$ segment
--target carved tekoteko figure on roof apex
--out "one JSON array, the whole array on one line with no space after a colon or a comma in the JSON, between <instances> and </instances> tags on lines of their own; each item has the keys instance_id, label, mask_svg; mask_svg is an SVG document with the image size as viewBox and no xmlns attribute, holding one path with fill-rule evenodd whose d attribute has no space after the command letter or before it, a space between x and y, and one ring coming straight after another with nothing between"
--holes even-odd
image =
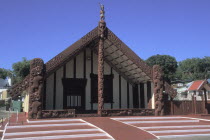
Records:
<instances>
[{"instance_id":1,"label":"carved tekoteko figure on roof apex","mask_svg":"<svg viewBox=\"0 0 210 140\"><path fill-rule=\"evenodd\" d=\"M104 9L104 5L100 4L101 8L100 13L100 19L98 27L98 33L101 39L105 39L105 38L107 34L106 26L106 22L104 21L105 19L104 13L105 13Z\"/></svg>"},{"instance_id":2,"label":"carved tekoteko figure on roof apex","mask_svg":"<svg viewBox=\"0 0 210 140\"><path fill-rule=\"evenodd\" d=\"M99 3L100 5L100 9L101 7L100 12L100 18L101 22L103 20L105 20L105 16L104 5Z\"/></svg>"},{"instance_id":3,"label":"carved tekoteko figure on roof apex","mask_svg":"<svg viewBox=\"0 0 210 140\"><path fill-rule=\"evenodd\" d=\"M162 68L158 65L154 65L153 68L153 75L154 89L155 105L155 115L157 116L161 116L159 115L163 116L164 114L164 104L163 85L164 87L163 80L163 75Z\"/></svg>"},{"instance_id":4,"label":"carved tekoteko figure on roof apex","mask_svg":"<svg viewBox=\"0 0 210 140\"><path fill-rule=\"evenodd\" d=\"M36 58L32 60L30 64L30 92L29 97L30 95L29 108L29 119L37 119L41 118L42 106L42 100L43 86L44 68L44 64L43 60L39 58Z\"/></svg>"}]
</instances>

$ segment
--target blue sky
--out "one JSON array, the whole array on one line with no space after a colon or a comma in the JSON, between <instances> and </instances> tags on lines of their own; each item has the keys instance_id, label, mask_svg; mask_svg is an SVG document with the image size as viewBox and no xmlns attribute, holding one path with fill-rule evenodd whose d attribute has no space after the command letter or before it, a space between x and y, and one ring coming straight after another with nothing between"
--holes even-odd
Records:
<instances>
[{"instance_id":1,"label":"blue sky","mask_svg":"<svg viewBox=\"0 0 210 140\"><path fill-rule=\"evenodd\" d=\"M99 17L99 2L103 3L105 6L107 26L126 44L139 55L142 59L146 59L151 56L157 54L166 54L174 56L178 62L187 58L210 56L210 0L0 0L0 68L11 69L13 63L22 60L22 56L28 59L41 58L46 62L76 41L98 25Z\"/></svg>"}]
</instances>

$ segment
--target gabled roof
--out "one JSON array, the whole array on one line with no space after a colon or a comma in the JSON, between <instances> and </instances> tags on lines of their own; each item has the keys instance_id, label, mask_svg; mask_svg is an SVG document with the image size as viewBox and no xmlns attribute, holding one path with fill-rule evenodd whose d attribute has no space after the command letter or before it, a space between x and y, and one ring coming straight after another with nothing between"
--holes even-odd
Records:
<instances>
[{"instance_id":1,"label":"gabled roof","mask_svg":"<svg viewBox=\"0 0 210 140\"><path fill-rule=\"evenodd\" d=\"M196 91L200 90L203 86L206 80L197 80L199 81L194 81L192 84L188 89L188 91Z\"/></svg>"},{"instance_id":2,"label":"gabled roof","mask_svg":"<svg viewBox=\"0 0 210 140\"><path fill-rule=\"evenodd\" d=\"M150 81L152 80L152 68L149 66L137 55L126 45L110 30L107 27L107 37L105 41L104 52L105 57L105 61L110 65L120 74L127 80L131 82L132 83L136 83ZM46 63L46 72L48 76L52 73L56 71L61 66L68 62L71 59L80 52L86 47L90 47L94 49L97 54L97 48L99 40L98 29L98 27L94 28L94 29L79 40L73 44Z\"/></svg>"},{"instance_id":3,"label":"gabled roof","mask_svg":"<svg viewBox=\"0 0 210 140\"><path fill-rule=\"evenodd\" d=\"M149 66L125 44L110 30L107 27L107 36L104 42L104 58L107 63L123 77L129 82L132 84L133 83L138 83L143 82L152 81L153 77L152 76L152 68ZM57 55L45 64L46 68L46 76L45 78L57 70L62 66L66 64L69 60L73 59L73 58L87 47L92 49L93 51L97 53L97 47L99 42L98 27L96 27L91 31L79 40ZM18 84L13 86L11 90L9 92L10 94L13 98L19 96L23 90L25 90L29 87L28 81L30 77L29 78L29 74L23 81ZM167 83L165 83L166 90L169 95L173 98L176 96L177 92Z\"/></svg>"}]
</instances>

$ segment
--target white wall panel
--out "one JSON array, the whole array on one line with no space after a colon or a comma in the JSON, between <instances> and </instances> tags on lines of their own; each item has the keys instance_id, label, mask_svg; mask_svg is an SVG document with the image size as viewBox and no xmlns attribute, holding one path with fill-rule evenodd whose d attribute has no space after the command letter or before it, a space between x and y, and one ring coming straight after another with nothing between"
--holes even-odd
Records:
<instances>
[{"instance_id":1,"label":"white wall panel","mask_svg":"<svg viewBox=\"0 0 210 140\"><path fill-rule=\"evenodd\" d=\"M98 70L97 72L98 68L98 57L94 52L93 55L93 72L94 74L98 74Z\"/></svg>"},{"instance_id":2,"label":"white wall panel","mask_svg":"<svg viewBox=\"0 0 210 140\"><path fill-rule=\"evenodd\" d=\"M74 76L73 77L73 72L74 66L73 68L74 64L74 60L72 58L66 65L66 78L73 78Z\"/></svg>"},{"instance_id":3,"label":"white wall panel","mask_svg":"<svg viewBox=\"0 0 210 140\"><path fill-rule=\"evenodd\" d=\"M76 78L84 78L84 73L83 75L84 69L84 52L81 52L76 58Z\"/></svg>"},{"instance_id":4,"label":"white wall panel","mask_svg":"<svg viewBox=\"0 0 210 140\"><path fill-rule=\"evenodd\" d=\"M53 96L54 82L54 74L52 74L47 78L46 83L46 110L52 110L53 108Z\"/></svg>"},{"instance_id":5,"label":"white wall panel","mask_svg":"<svg viewBox=\"0 0 210 140\"><path fill-rule=\"evenodd\" d=\"M111 68L105 61L104 64L104 74L106 75L110 75L111 73Z\"/></svg>"},{"instance_id":6,"label":"white wall panel","mask_svg":"<svg viewBox=\"0 0 210 140\"><path fill-rule=\"evenodd\" d=\"M144 83L144 90L145 102L145 108L148 108L147 95L147 83Z\"/></svg>"},{"instance_id":7,"label":"white wall panel","mask_svg":"<svg viewBox=\"0 0 210 140\"><path fill-rule=\"evenodd\" d=\"M155 105L154 92L154 85L151 81L151 92L152 96L151 94L152 100L152 109L155 109Z\"/></svg>"},{"instance_id":8,"label":"white wall panel","mask_svg":"<svg viewBox=\"0 0 210 140\"><path fill-rule=\"evenodd\" d=\"M93 110L97 110L98 108L98 103L93 103Z\"/></svg>"},{"instance_id":9,"label":"white wall panel","mask_svg":"<svg viewBox=\"0 0 210 140\"><path fill-rule=\"evenodd\" d=\"M131 84L129 84L129 104L130 102L129 107L132 108L133 108L133 88Z\"/></svg>"},{"instance_id":10,"label":"white wall panel","mask_svg":"<svg viewBox=\"0 0 210 140\"><path fill-rule=\"evenodd\" d=\"M56 71L56 108L57 110L62 109L63 109L63 87L62 83L63 73L63 67L62 67Z\"/></svg>"},{"instance_id":11,"label":"white wall panel","mask_svg":"<svg viewBox=\"0 0 210 140\"><path fill-rule=\"evenodd\" d=\"M114 69L113 71L114 76L113 83L113 103L114 101L113 108L115 109L119 109L119 75Z\"/></svg>"},{"instance_id":12,"label":"white wall panel","mask_svg":"<svg viewBox=\"0 0 210 140\"><path fill-rule=\"evenodd\" d=\"M123 109L127 108L127 82L122 76L121 78L121 108Z\"/></svg>"},{"instance_id":13,"label":"white wall panel","mask_svg":"<svg viewBox=\"0 0 210 140\"><path fill-rule=\"evenodd\" d=\"M104 109L111 109L111 103L105 103L104 105Z\"/></svg>"}]
</instances>

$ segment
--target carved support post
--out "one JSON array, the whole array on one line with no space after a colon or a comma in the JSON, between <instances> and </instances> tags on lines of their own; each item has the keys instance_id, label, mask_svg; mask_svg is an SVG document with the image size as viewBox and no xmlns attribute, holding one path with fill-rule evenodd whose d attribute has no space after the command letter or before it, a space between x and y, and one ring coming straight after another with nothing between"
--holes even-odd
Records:
<instances>
[{"instance_id":1,"label":"carved support post","mask_svg":"<svg viewBox=\"0 0 210 140\"><path fill-rule=\"evenodd\" d=\"M104 13L105 15L104 7L105 6L101 5L100 15L100 19L98 27L98 33L100 40L99 39L98 54L98 115L101 116L102 116L102 110L104 107L104 95L103 97L104 91L104 41L106 37L106 22L104 20L105 18Z\"/></svg>"},{"instance_id":2,"label":"carved support post","mask_svg":"<svg viewBox=\"0 0 210 140\"><path fill-rule=\"evenodd\" d=\"M192 95L192 114L194 114L194 92Z\"/></svg>"},{"instance_id":3,"label":"carved support post","mask_svg":"<svg viewBox=\"0 0 210 140\"><path fill-rule=\"evenodd\" d=\"M194 91L194 114L197 114L197 106L196 95L196 91Z\"/></svg>"},{"instance_id":4,"label":"carved support post","mask_svg":"<svg viewBox=\"0 0 210 140\"><path fill-rule=\"evenodd\" d=\"M204 100L204 114L208 114L207 105L208 104L207 101L207 97L206 93L207 93L206 89L204 89L204 96L203 94L204 98L203 96Z\"/></svg>"},{"instance_id":5,"label":"carved support post","mask_svg":"<svg viewBox=\"0 0 210 140\"><path fill-rule=\"evenodd\" d=\"M170 99L171 105L171 113L169 114L174 115L174 109L173 98Z\"/></svg>"},{"instance_id":6,"label":"carved support post","mask_svg":"<svg viewBox=\"0 0 210 140\"><path fill-rule=\"evenodd\" d=\"M103 58L104 54L103 50L104 46L104 42L101 38L99 42L98 55L98 115L102 116L101 115L101 110L103 109L104 105L103 90L104 92L104 62Z\"/></svg>"},{"instance_id":7,"label":"carved support post","mask_svg":"<svg viewBox=\"0 0 210 140\"><path fill-rule=\"evenodd\" d=\"M44 64L43 60L39 58L34 58L36 59L31 60L30 65L30 72L29 95L29 119L38 119L42 117L42 103L43 87L44 81L43 83L44 78L43 80L45 70L44 69Z\"/></svg>"},{"instance_id":8,"label":"carved support post","mask_svg":"<svg viewBox=\"0 0 210 140\"><path fill-rule=\"evenodd\" d=\"M163 75L162 68L158 65L154 65L153 68L153 77L154 89L155 105L155 115L158 116L163 116L164 114L164 104L163 89Z\"/></svg>"}]
</instances>

